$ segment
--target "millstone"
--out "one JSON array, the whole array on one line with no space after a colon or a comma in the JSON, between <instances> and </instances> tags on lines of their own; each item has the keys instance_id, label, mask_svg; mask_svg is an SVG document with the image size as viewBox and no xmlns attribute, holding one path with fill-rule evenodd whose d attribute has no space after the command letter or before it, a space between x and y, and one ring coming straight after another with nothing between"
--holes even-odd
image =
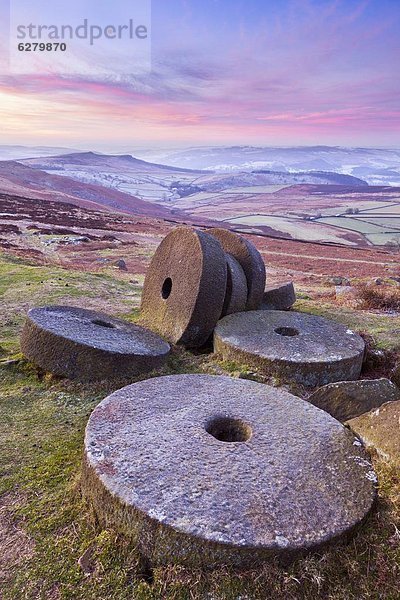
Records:
<instances>
[{"instance_id":1,"label":"millstone","mask_svg":"<svg viewBox=\"0 0 400 600\"><path fill-rule=\"evenodd\" d=\"M128 377L148 372L163 365L170 351L169 345L157 335L137 325L96 312L79 308L63 306L49 306L31 309L28 313L25 325L22 332L20 341L23 354L43 369L58 375L83 381L89 381Z\"/></svg>"},{"instance_id":2,"label":"millstone","mask_svg":"<svg viewBox=\"0 0 400 600\"><path fill-rule=\"evenodd\" d=\"M287 283L273 284L266 287L264 292L262 304L260 308L267 310L288 310L292 307L296 300L296 296L294 286L292 282L285 282Z\"/></svg>"},{"instance_id":3,"label":"millstone","mask_svg":"<svg viewBox=\"0 0 400 600\"><path fill-rule=\"evenodd\" d=\"M248 290L246 276L240 264L230 254L226 254L227 266L227 282L225 298L221 317L232 313L244 311L246 306Z\"/></svg>"},{"instance_id":4,"label":"millstone","mask_svg":"<svg viewBox=\"0 0 400 600\"><path fill-rule=\"evenodd\" d=\"M246 310L255 310L259 308L262 303L265 285L266 275L264 262L260 254L254 245L246 239L229 230L217 228L213 228L206 231L220 242L224 250L236 259L243 269L247 280L248 294L246 306Z\"/></svg>"},{"instance_id":5,"label":"millstone","mask_svg":"<svg viewBox=\"0 0 400 600\"><path fill-rule=\"evenodd\" d=\"M239 361L254 367L267 374L275 376L284 381L295 381L310 388L338 381L359 379L363 360L365 345L361 337L340 324L318 316L284 311L265 311L261 310L234 314L224 317L218 324L214 332L214 350L225 359Z\"/></svg>"},{"instance_id":6,"label":"millstone","mask_svg":"<svg viewBox=\"0 0 400 600\"><path fill-rule=\"evenodd\" d=\"M325 412L284 391L255 382L208 375L176 375L151 379L122 388L104 400L92 413L86 429L82 485L83 492L93 505L100 521L131 537L152 564L182 563L193 566L213 567L221 563L248 567L275 556L287 559L336 539L348 532L366 516L375 498L375 476L365 450L351 432Z\"/></svg>"},{"instance_id":7,"label":"millstone","mask_svg":"<svg viewBox=\"0 0 400 600\"><path fill-rule=\"evenodd\" d=\"M203 345L210 336L222 312L226 289L227 277L227 266L226 257L219 242L209 234L186 227L179 227L166 236L159 246L150 264L145 280L142 298L141 309L143 323L156 330L174 343L179 343L189 347L197 347Z\"/></svg>"}]
</instances>

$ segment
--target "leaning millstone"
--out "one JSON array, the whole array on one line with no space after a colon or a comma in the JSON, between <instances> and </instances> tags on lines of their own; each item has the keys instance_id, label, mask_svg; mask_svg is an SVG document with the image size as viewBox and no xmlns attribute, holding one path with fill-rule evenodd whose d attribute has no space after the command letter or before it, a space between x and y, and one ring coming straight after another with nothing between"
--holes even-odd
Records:
<instances>
[{"instance_id":1,"label":"leaning millstone","mask_svg":"<svg viewBox=\"0 0 400 600\"><path fill-rule=\"evenodd\" d=\"M400 466L400 400L393 402L389 402L370 412L350 420L346 424L360 437L367 448L375 449L378 455L388 461Z\"/></svg>"},{"instance_id":2,"label":"leaning millstone","mask_svg":"<svg viewBox=\"0 0 400 600\"><path fill-rule=\"evenodd\" d=\"M244 311L246 306L248 290L246 276L240 264L228 253L226 254L227 266L227 282L225 298L221 317L232 313Z\"/></svg>"},{"instance_id":3,"label":"leaning millstone","mask_svg":"<svg viewBox=\"0 0 400 600\"><path fill-rule=\"evenodd\" d=\"M227 278L227 263L225 254L220 243L209 234L186 227L179 227L166 236L159 246L151 262L145 279L141 305L142 322L174 343L178 343L188 347L198 347L203 345L209 338L222 312L225 297Z\"/></svg>"},{"instance_id":4,"label":"leaning millstone","mask_svg":"<svg viewBox=\"0 0 400 600\"><path fill-rule=\"evenodd\" d=\"M266 275L264 262L260 254L254 245L247 239L231 231L220 228L213 228L206 231L220 242L225 252L228 253L236 259L243 268L247 280L248 294L246 306L246 310L255 310L259 308L262 302L265 285Z\"/></svg>"},{"instance_id":5,"label":"leaning millstone","mask_svg":"<svg viewBox=\"0 0 400 600\"><path fill-rule=\"evenodd\" d=\"M395 384L384 378L374 380L344 381L326 385L320 388L309 397L308 401L314 405L324 410L337 419L343 422L363 414L375 408L377 408L386 402L400 400L400 391Z\"/></svg>"},{"instance_id":6,"label":"leaning millstone","mask_svg":"<svg viewBox=\"0 0 400 600\"><path fill-rule=\"evenodd\" d=\"M104 527L110 526L131 538L151 564L183 563L189 566L211 568L221 564L250 567L276 556L286 560L336 539L350 531L367 516L375 497L375 474L361 443L341 424L326 413L283 390L250 381L210 375L176 375L151 379L122 388L104 400L92 413L86 429L82 489Z\"/></svg>"},{"instance_id":7,"label":"leaning millstone","mask_svg":"<svg viewBox=\"0 0 400 600\"><path fill-rule=\"evenodd\" d=\"M227 360L233 360L257 368L260 372L277 377L283 381L293 381L308 387L316 387L332 382L359 379L363 360L365 345L361 337L341 324L329 320L318 316L300 313L281 311L265 311L261 310L234 314L220 320L214 332L214 350Z\"/></svg>"},{"instance_id":8,"label":"leaning millstone","mask_svg":"<svg viewBox=\"0 0 400 600\"><path fill-rule=\"evenodd\" d=\"M292 282L288 282L284 283L267 286L264 292L263 300L260 309L267 310L289 310L296 301L296 296L294 287Z\"/></svg>"},{"instance_id":9,"label":"leaning millstone","mask_svg":"<svg viewBox=\"0 0 400 600\"><path fill-rule=\"evenodd\" d=\"M170 350L169 345L157 335L140 326L93 311L79 308L63 306L48 306L29 310L20 340L22 353L44 370L61 376L82 381L108 380L116 378L125 378L149 372L162 366L165 362Z\"/></svg>"}]
</instances>

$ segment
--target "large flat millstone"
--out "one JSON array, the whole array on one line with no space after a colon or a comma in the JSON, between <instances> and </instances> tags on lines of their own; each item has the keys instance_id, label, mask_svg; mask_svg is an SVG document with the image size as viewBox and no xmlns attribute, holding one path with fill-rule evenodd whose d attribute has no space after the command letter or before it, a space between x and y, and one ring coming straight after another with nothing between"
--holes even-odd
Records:
<instances>
[{"instance_id":1,"label":"large flat millstone","mask_svg":"<svg viewBox=\"0 0 400 600\"><path fill-rule=\"evenodd\" d=\"M214 328L222 313L226 291L227 279L227 260L220 243L209 234L186 227L178 227L165 237L157 249L146 274L142 297L141 308L142 321L172 342L181 344L187 347L198 347L204 345L211 335Z\"/></svg>"},{"instance_id":2,"label":"large flat millstone","mask_svg":"<svg viewBox=\"0 0 400 600\"><path fill-rule=\"evenodd\" d=\"M275 376L285 381L294 381L308 387L315 387L338 381L359 379L365 348L364 340L358 335L343 325L318 316L282 311L253 311L229 315L220 320L214 332L214 350L226 359L239 361L254 367L267 374Z\"/></svg>"},{"instance_id":3,"label":"large flat millstone","mask_svg":"<svg viewBox=\"0 0 400 600\"><path fill-rule=\"evenodd\" d=\"M123 378L149 372L163 365L170 351L169 345L156 334L140 326L93 311L74 307L62 306L47 306L29 310L20 340L21 348L24 355L45 370L66 378L88 381Z\"/></svg>"},{"instance_id":4,"label":"large flat millstone","mask_svg":"<svg viewBox=\"0 0 400 600\"><path fill-rule=\"evenodd\" d=\"M101 522L130 536L153 564L182 563L194 566L213 567L219 564L252 565L277 555L289 558L333 540L348 532L366 516L375 498L375 475L363 447L351 432L325 412L286 392L260 383L221 376L197 375L177 375L155 378L128 386L107 397L92 413L86 429L82 482L83 492L92 504Z\"/></svg>"}]
</instances>

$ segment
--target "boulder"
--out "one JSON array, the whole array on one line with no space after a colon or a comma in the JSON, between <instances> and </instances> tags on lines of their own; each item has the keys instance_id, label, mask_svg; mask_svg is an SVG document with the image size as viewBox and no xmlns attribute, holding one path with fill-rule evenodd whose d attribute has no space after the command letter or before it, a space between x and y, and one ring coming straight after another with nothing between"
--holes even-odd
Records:
<instances>
[{"instance_id":1,"label":"boulder","mask_svg":"<svg viewBox=\"0 0 400 600\"><path fill-rule=\"evenodd\" d=\"M387 379L382 378L382 379L373 380L343 381L326 385L320 388L309 397L308 401L314 405L324 410L340 421L343 422L363 414L382 405L386 402L400 400L400 391L395 384Z\"/></svg>"},{"instance_id":2,"label":"boulder","mask_svg":"<svg viewBox=\"0 0 400 600\"><path fill-rule=\"evenodd\" d=\"M128 271L126 263L124 259L120 259L114 263L114 266L118 268L119 270Z\"/></svg>"},{"instance_id":3,"label":"boulder","mask_svg":"<svg viewBox=\"0 0 400 600\"><path fill-rule=\"evenodd\" d=\"M365 414L350 420L346 423L356 435L360 437L366 447L376 450L377 454L386 460L400 466L400 401L396 401L387 403Z\"/></svg>"},{"instance_id":4,"label":"boulder","mask_svg":"<svg viewBox=\"0 0 400 600\"><path fill-rule=\"evenodd\" d=\"M293 283L291 282L287 282L283 283L270 285L265 288L262 304L260 309L265 310L288 310L292 307L296 300L296 295Z\"/></svg>"}]
</instances>

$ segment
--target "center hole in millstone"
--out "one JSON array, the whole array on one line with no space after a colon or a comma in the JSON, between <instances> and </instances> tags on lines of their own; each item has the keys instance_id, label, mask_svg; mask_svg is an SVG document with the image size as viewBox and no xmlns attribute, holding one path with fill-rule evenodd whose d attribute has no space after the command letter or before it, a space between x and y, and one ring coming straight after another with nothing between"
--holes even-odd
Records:
<instances>
[{"instance_id":1,"label":"center hole in millstone","mask_svg":"<svg viewBox=\"0 0 400 600\"><path fill-rule=\"evenodd\" d=\"M301 333L296 328L288 327L282 327L275 329L275 333L276 333L282 336L293 337L298 335Z\"/></svg>"},{"instance_id":2,"label":"center hole in millstone","mask_svg":"<svg viewBox=\"0 0 400 600\"><path fill-rule=\"evenodd\" d=\"M243 420L229 417L222 417L218 416L211 419L205 424L205 430L216 439L223 442L245 442L249 440L252 434L252 428L246 423Z\"/></svg>"},{"instance_id":3,"label":"center hole in millstone","mask_svg":"<svg viewBox=\"0 0 400 600\"><path fill-rule=\"evenodd\" d=\"M166 278L163 284L161 293L164 300L168 299L171 293L172 289L172 280L169 276L168 278Z\"/></svg>"},{"instance_id":4,"label":"center hole in millstone","mask_svg":"<svg viewBox=\"0 0 400 600\"><path fill-rule=\"evenodd\" d=\"M103 320L99 319L95 319L91 322L95 325L106 328L115 328L115 326L113 324Z\"/></svg>"}]
</instances>

